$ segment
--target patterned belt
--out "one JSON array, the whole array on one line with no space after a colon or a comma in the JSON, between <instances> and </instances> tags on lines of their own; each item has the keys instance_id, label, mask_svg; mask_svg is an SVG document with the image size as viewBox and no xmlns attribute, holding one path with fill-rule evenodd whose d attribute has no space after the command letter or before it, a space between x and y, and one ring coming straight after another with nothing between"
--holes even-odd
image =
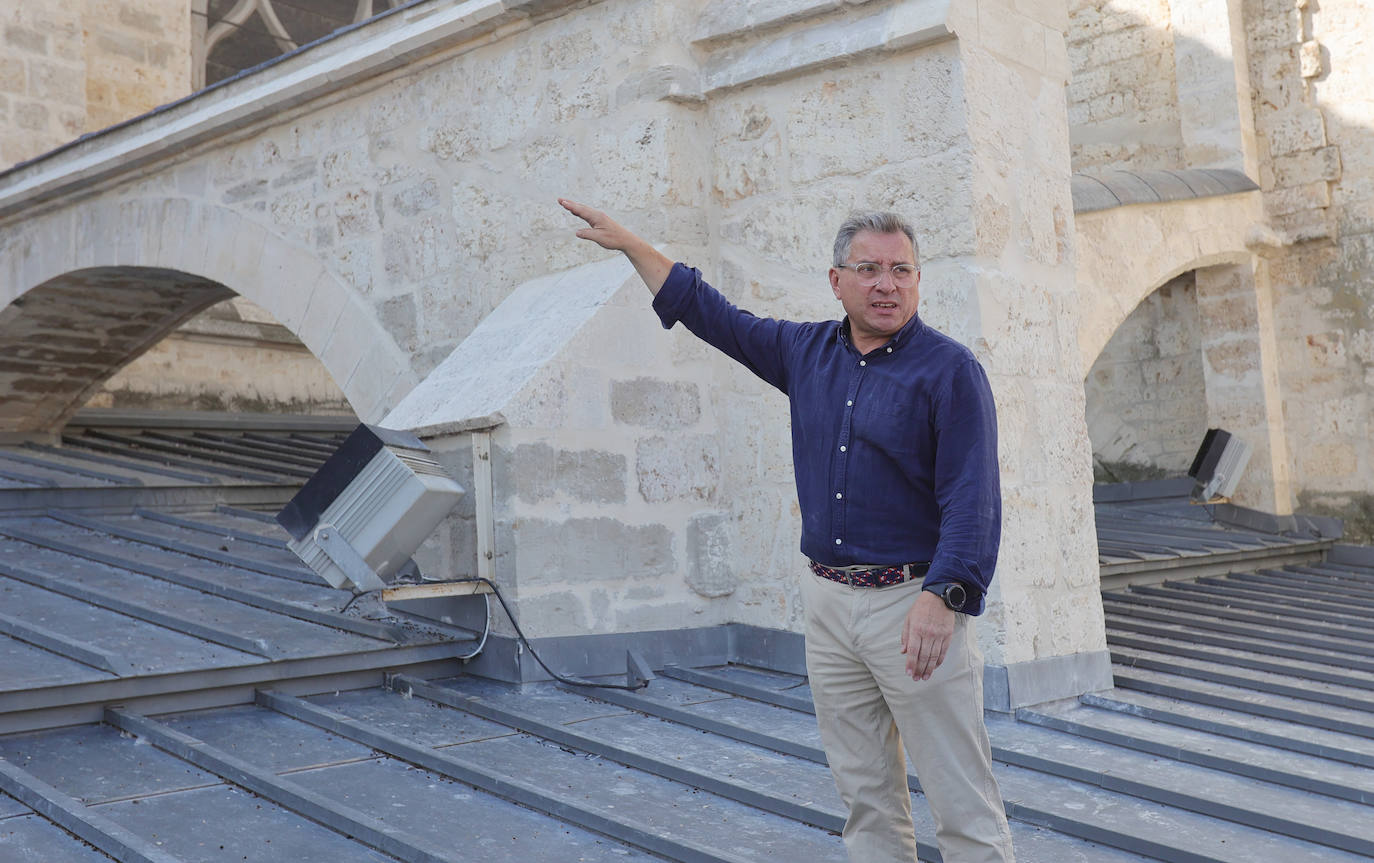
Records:
<instances>
[{"instance_id":1,"label":"patterned belt","mask_svg":"<svg viewBox=\"0 0 1374 863\"><path fill-rule=\"evenodd\" d=\"M872 568L831 568L810 560L810 568L818 576L853 587L885 587L924 577L930 566L929 562L923 562Z\"/></svg>"}]
</instances>

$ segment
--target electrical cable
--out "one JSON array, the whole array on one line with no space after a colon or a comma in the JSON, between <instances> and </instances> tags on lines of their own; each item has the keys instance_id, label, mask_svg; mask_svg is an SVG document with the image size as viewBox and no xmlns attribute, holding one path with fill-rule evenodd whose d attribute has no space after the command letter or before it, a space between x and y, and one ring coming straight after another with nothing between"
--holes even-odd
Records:
<instances>
[{"instance_id":1,"label":"electrical cable","mask_svg":"<svg viewBox=\"0 0 1374 863\"><path fill-rule=\"evenodd\" d=\"M485 623L480 640L476 647L469 653L455 658L465 662L474 658L481 653L488 639L489 634L491 630L491 608L489 594L483 594L484 607L485 613Z\"/></svg>"},{"instance_id":2,"label":"electrical cable","mask_svg":"<svg viewBox=\"0 0 1374 863\"><path fill-rule=\"evenodd\" d=\"M521 629L499 589L491 580L484 577L454 579L458 582L479 582L487 585L496 596L501 606L512 625L521 644L534 658L541 668L555 680L566 685L578 687L614 689L629 691L636 691L646 687L649 682L643 681L635 685L611 683L600 683L563 676L551 669L537 653ZM487 626L477 650L464 659L474 657L485 643L490 626L490 606L488 601Z\"/></svg>"}]
</instances>

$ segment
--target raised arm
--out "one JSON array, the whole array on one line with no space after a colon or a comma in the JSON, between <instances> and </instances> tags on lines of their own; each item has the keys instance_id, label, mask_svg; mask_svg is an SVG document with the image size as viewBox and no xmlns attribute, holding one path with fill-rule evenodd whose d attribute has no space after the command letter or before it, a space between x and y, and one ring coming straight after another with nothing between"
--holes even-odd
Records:
<instances>
[{"instance_id":1,"label":"raised arm","mask_svg":"<svg viewBox=\"0 0 1374 863\"><path fill-rule=\"evenodd\" d=\"M558 203L574 215L586 222L588 226L577 231L576 236L596 243L605 249L624 252L652 294L657 295L674 263L644 240L614 221L602 211L567 199L559 198Z\"/></svg>"}]
</instances>

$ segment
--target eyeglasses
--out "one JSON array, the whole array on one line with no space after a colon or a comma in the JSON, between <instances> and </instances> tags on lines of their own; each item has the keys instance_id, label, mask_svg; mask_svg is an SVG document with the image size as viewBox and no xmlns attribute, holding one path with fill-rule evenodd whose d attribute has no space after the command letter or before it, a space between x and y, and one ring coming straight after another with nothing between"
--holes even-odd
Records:
<instances>
[{"instance_id":1,"label":"eyeglasses","mask_svg":"<svg viewBox=\"0 0 1374 863\"><path fill-rule=\"evenodd\" d=\"M890 273L893 285L898 288L904 288L915 285L920 270L913 264L897 264L888 268L874 262L860 262L856 264L840 264L837 268L854 270L860 285L864 287L871 287L876 285L880 282L884 272Z\"/></svg>"}]
</instances>

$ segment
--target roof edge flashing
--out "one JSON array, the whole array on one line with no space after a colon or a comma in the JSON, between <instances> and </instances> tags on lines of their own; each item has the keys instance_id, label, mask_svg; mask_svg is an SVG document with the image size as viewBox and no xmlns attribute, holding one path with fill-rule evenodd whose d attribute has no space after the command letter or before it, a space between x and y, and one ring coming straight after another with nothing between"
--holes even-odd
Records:
<instances>
[{"instance_id":1,"label":"roof edge flashing","mask_svg":"<svg viewBox=\"0 0 1374 863\"><path fill-rule=\"evenodd\" d=\"M1070 180L1075 213L1091 212L1138 204L1154 204L1214 197L1258 191L1260 186L1242 171L1228 168L1189 168L1185 169L1119 170L1073 174Z\"/></svg>"}]
</instances>

